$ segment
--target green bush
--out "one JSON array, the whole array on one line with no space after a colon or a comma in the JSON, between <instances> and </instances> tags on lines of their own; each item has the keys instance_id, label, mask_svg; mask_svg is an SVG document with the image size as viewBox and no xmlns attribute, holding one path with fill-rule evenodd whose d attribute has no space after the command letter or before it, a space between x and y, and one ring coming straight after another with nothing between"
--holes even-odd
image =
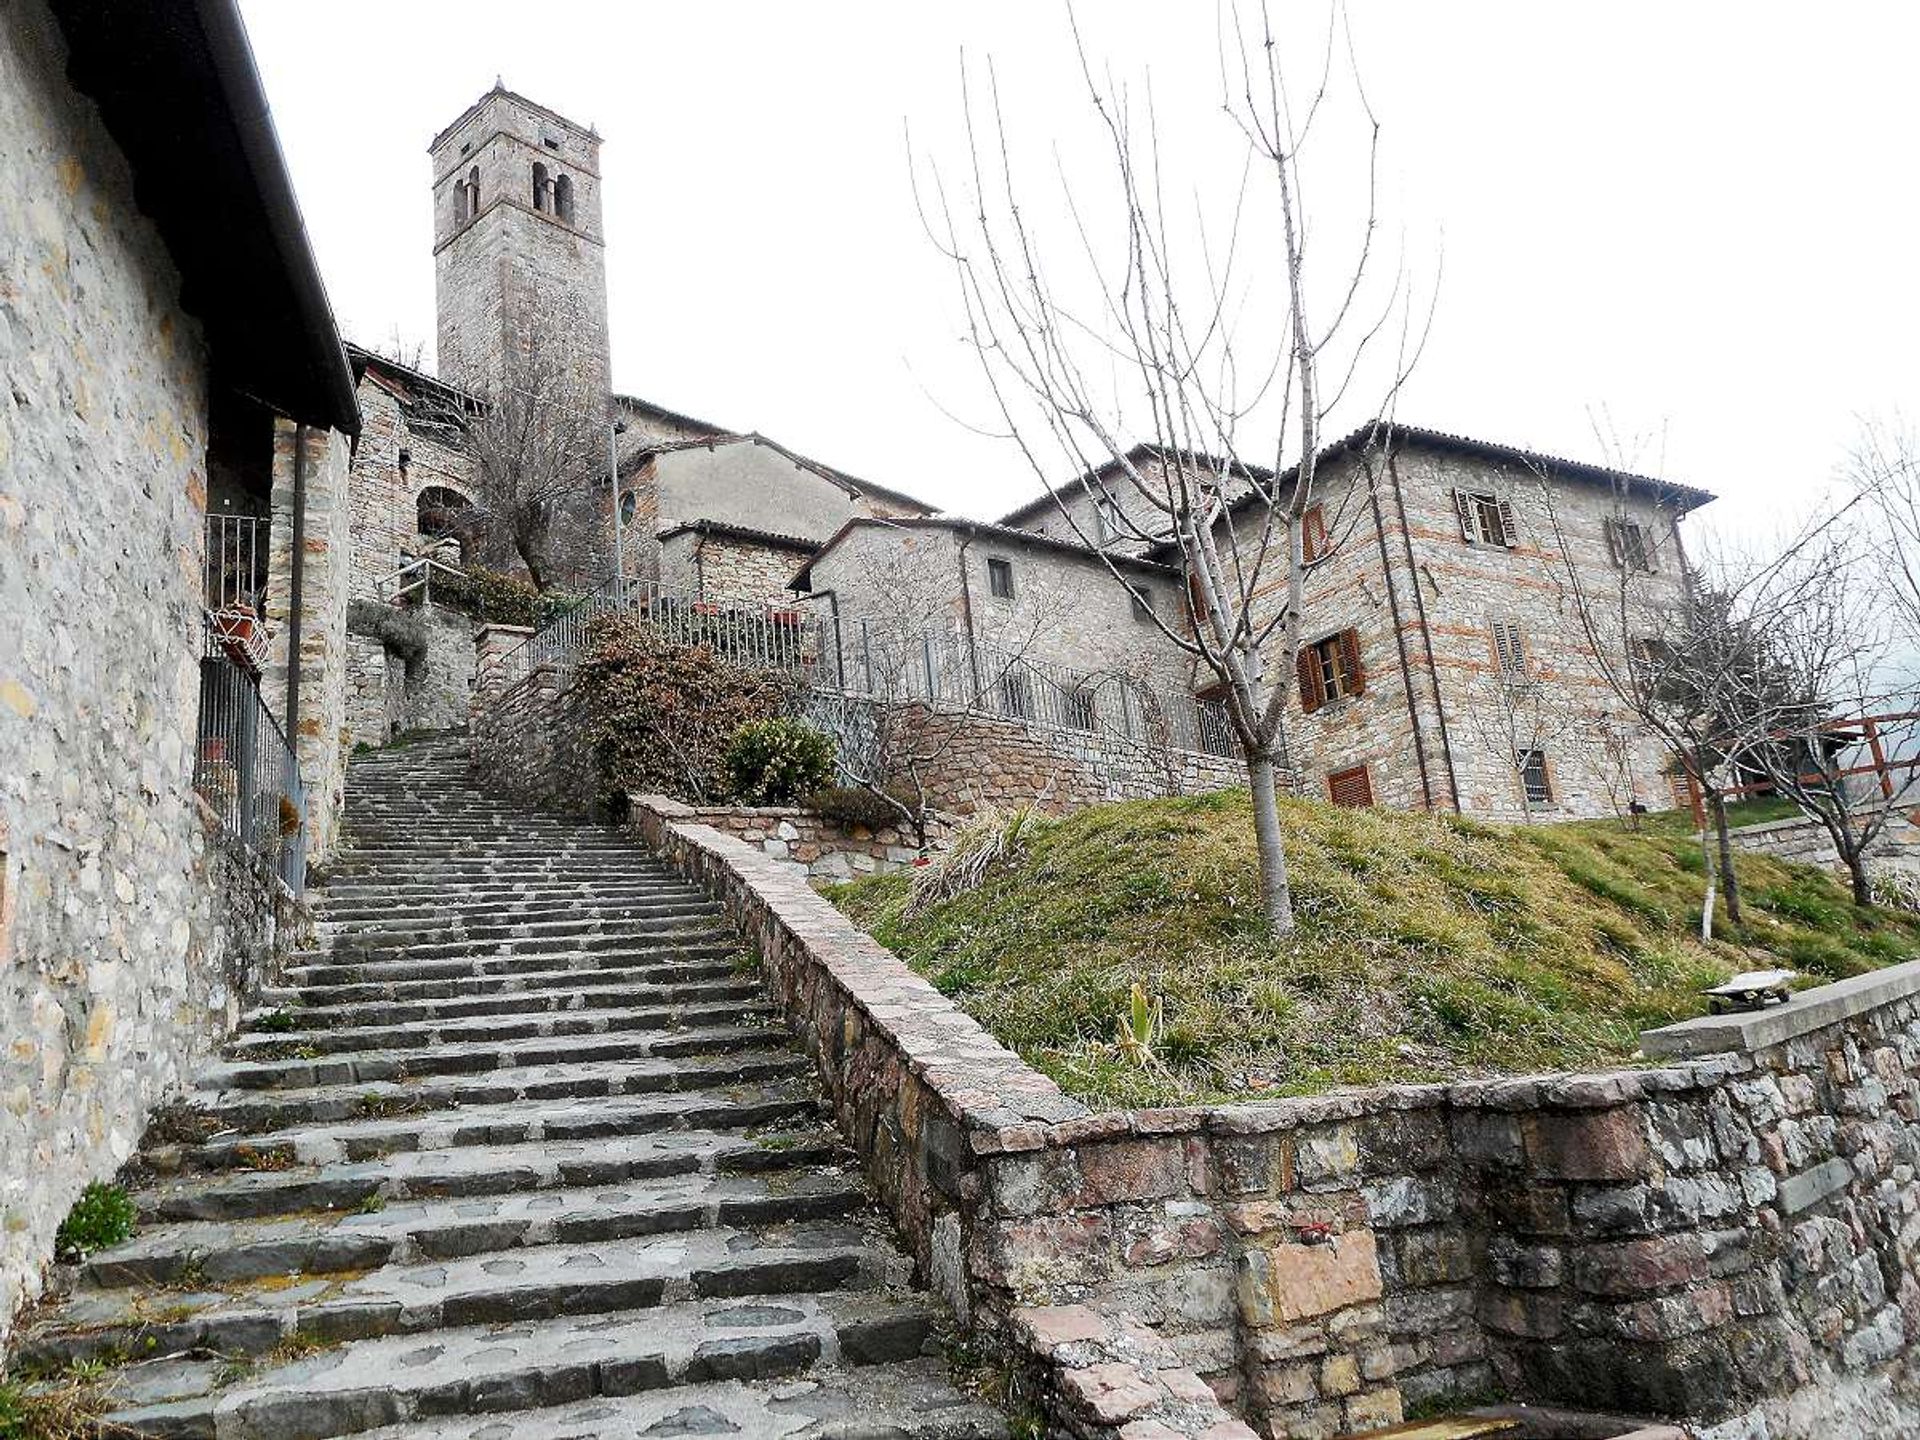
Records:
<instances>
[{"instance_id":1,"label":"green bush","mask_svg":"<svg viewBox=\"0 0 1920 1440\"><path fill-rule=\"evenodd\" d=\"M745 723L733 733L724 759L732 797L752 805L788 805L824 784L834 773L835 745L827 734L802 719L783 717Z\"/></svg>"},{"instance_id":2,"label":"green bush","mask_svg":"<svg viewBox=\"0 0 1920 1440\"><path fill-rule=\"evenodd\" d=\"M732 738L743 725L784 715L791 709L798 682L781 671L732 665L706 647L667 644L652 627L625 617L606 616L592 622L576 682L582 718L581 732L589 747L594 783L604 801L632 792L656 792L686 801L705 802L726 790L725 758Z\"/></svg>"},{"instance_id":3,"label":"green bush","mask_svg":"<svg viewBox=\"0 0 1920 1440\"><path fill-rule=\"evenodd\" d=\"M450 576L436 571L430 584L433 601L462 610L481 623L538 627L579 603L581 597L568 592L549 590L544 592L518 577L478 568L469 568L461 576Z\"/></svg>"},{"instance_id":4,"label":"green bush","mask_svg":"<svg viewBox=\"0 0 1920 1440\"><path fill-rule=\"evenodd\" d=\"M88 1184L56 1233L56 1252L62 1260L78 1261L93 1253L123 1242L134 1233L137 1212L133 1201L122 1187L93 1181Z\"/></svg>"}]
</instances>

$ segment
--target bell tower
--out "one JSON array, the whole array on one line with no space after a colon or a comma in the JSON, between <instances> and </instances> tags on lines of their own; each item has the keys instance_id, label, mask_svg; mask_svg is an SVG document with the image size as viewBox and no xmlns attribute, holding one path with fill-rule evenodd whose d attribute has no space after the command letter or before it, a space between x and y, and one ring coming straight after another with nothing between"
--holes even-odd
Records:
<instances>
[{"instance_id":1,"label":"bell tower","mask_svg":"<svg viewBox=\"0 0 1920 1440\"><path fill-rule=\"evenodd\" d=\"M438 368L442 379L484 395L531 374L544 392L565 388L583 408L606 404L610 373L598 134L497 84L435 138L430 147L433 168Z\"/></svg>"}]
</instances>

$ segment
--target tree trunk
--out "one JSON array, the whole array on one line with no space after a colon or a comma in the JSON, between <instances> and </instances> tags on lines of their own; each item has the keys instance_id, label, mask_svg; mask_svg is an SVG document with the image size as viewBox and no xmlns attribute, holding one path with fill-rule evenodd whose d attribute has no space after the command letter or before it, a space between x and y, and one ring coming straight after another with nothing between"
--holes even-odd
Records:
<instances>
[{"instance_id":1,"label":"tree trunk","mask_svg":"<svg viewBox=\"0 0 1920 1440\"><path fill-rule=\"evenodd\" d=\"M1724 797L1717 788L1708 793L1715 830L1722 890L1724 894L1730 924L1743 924L1739 889L1728 825Z\"/></svg>"},{"instance_id":2,"label":"tree trunk","mask_svg":"<svg viewBox=\"0 0 1920 1440\"><path fill-rule=\"evenodd\" d=\"M1713 937L1712 926L1717 894L1716 876L1717 871L1709 841L1708 830L1704 825L1699 832L1699 842L1701 846L1705 887L1700 929L1702 942L1710 941Z\"/></svg>"},{"instance_id":3,"label":"tree trunk","mask_svg":"<svg viewBox=\"0 0 1920 1440\"><path fill-rule=\"evenodd\" d=\"M1849 872L1853 903L1861 908L1872 908L1874 904L1869 877L1866 867L1864 851L1856 847L1851 847L1842 853Z\"/></svg>"},{"instance_id":4,"label":"tree trunk","mask_svg":"<svg viewBox=\"0 0 1920 1440\"><path fill-rule=\"evenodd\" d=\"M1263 910L1273 935L1290 934L1295 924L1279 814L1274 762L1270 756L1249 753L1247 763L1261 872L1261 897Z\"/></svg>"}]
</instances>

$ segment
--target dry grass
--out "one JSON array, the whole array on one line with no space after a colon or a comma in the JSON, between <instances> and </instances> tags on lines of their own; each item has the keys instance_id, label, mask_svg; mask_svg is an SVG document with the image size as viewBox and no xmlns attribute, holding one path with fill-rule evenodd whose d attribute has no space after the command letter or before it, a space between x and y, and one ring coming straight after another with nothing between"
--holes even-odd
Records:
<instances>
[{"instance_id":1,"label":"dry grass","mask_svg":"<svg viewBox=\"0 0 1920 1440\"><path fill-rule=\"evenodd\" d=\"M1701 891L1700 849L1677 820L1655 817L1633 832L1610 822L1514 828L1289 800L1284 807L1299 930L1283 943L1261 933L1250 813L1243 793L1099 806L1027 829L1020 853L988 870L974 889L909 915L909 877L881 876L832 890L834 901L1026 1058L1090 1104L1158 1103L1373 1083L1612 1064L1632 1058L1639 1029L1700 1012L1699 988L1741 968L1778 962L1824 977L1857 972L1920 952L1920 919L1888 912L1858 913L1824 873L1751 855L1738 861L1750 904L1746 927L1709 947L1695 939ZM1114 1039L1136 983L1164 1009L1151 1065L1128 1058Z\"/></svg>"}]
</instances>

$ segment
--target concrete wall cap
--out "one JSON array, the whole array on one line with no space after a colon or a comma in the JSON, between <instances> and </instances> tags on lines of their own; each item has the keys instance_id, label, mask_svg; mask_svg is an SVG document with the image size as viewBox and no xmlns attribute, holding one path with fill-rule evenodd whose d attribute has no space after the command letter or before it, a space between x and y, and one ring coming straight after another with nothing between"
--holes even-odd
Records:
<instances>
[{"instance_id":1,"label":"concrete wall cap","mask_svg":"<svg viewBox=\"0 0 1920 1440\"><path fill-rule=\"evenodd\" d=\"M1770 1048L1920 993L1920 961L1912 961L1796 993L1788 1002L1758 1010L1706 1016L1641 1033L1642 1051L1650 1057L1688 1057L1730 1052L1745 1053Z\"/></svg>"}]
</instances>

